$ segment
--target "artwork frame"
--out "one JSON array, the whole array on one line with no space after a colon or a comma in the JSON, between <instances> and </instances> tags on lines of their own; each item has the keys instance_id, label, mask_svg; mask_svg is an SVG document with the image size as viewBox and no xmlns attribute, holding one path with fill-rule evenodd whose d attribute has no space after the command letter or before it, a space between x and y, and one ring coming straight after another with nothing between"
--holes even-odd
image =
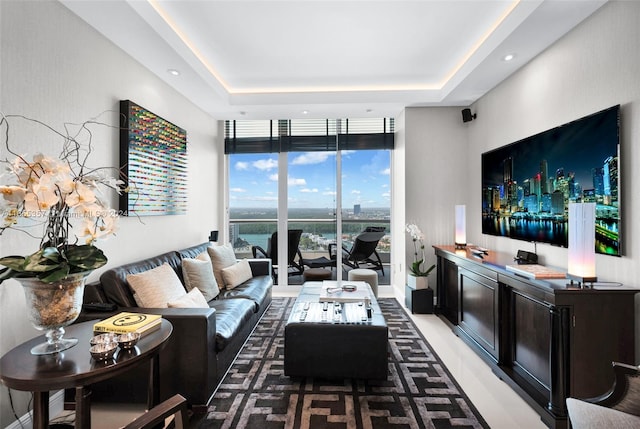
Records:
<instances>
[{"instance_id":1,"label":"artwork frame","mask_svg":"<svg viewBox=\"0 0 640 429\"><path fill-rule=\"evenodd\" d=\"M127 216L184 215L187 211L188 182L187 159L187 132L182 128L129 100L120 100L120 112L124 122L120 132L120 169L128 191L121 194L119 200L120 215Z\"/></svg>"}]
</instances>

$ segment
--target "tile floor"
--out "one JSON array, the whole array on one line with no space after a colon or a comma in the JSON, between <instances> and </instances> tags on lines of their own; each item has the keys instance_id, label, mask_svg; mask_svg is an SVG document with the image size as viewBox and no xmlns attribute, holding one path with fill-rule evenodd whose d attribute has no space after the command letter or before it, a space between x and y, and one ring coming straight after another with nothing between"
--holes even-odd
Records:
<instances>
[{"instance_id":1,"label":"tile floor","mask_svg":"<svg viewBox=\"0 0 640 429\"><path fill-rule=\"evenodd\" d=\"M490 369L461 339L454 335L450 328L435 315L412 315L413 320L454 377L492 429L511 429L515 428L538 429L546 428L537 413L531 408L509 387L492 373ZM104 405L94 404L92 411L92 428L97 429L111 429L122 426L144 411L138 406L134 405L124 408L120 407L116 410ZM393 291L389 287L382 296L392 296ZM277 293L281 296L290 294Z\"/></svg>"}]
</instances>

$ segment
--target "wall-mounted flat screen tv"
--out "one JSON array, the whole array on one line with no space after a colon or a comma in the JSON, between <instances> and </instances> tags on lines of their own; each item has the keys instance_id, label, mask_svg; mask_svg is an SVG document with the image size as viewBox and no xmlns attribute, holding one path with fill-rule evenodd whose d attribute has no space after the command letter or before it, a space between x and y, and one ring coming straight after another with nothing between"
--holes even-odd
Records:
<instances>
[{"instance_id":1,"label":"wall-mounted flat screen tv","mask_svg":"<svg viewBox=\"0 0 640 429\"><path fill-rule=\"evenodd\" d=\"M617 105L577 120L482 154L482 233L487 234L568 247L568 204L574 202L596 202L596 253L621 256L620 235L620 152L619 148L620 106Z\"/></svg>"}]
</instances>

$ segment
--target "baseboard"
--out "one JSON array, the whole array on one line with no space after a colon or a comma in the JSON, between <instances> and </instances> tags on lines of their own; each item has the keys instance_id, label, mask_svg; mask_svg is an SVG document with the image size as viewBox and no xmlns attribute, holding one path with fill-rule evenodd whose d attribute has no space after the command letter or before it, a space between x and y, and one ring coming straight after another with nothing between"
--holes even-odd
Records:
<instances>
[{"instance_id":1,"label":"baseboard","mask_svg":"<svg viewBox=\"0 0 640 429\"><path fill-rule=\"evenodd\" d=\"M64 405L64 391L62 390L57 392L50 396L49 401L49 413L50 417L54 417L59 415L63 411ZM33 427L32 410L22 416L11 424L4 429L32 429Z\"/></svg>"}]
</instances>

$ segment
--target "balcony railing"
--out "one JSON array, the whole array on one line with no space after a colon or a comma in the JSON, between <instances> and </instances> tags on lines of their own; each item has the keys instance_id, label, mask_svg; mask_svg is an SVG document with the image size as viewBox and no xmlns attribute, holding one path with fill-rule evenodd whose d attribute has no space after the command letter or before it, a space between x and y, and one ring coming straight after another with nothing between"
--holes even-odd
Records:
<instances>
[{"instance_id":1,"label":"balcony railing","mask_svg":"<svg viewBox=\"0 0 640 429\"><path fill-rule=\"evenodd\" d=\"M231 219L229 227L229 235L237 258L252 258L252 246L259 246L266 251L268 246L268 242L273 232L277 231L277 219ZM335 220L327 219L289 219L288 224L289 229L302 229L303 232L299 247L304 258L329 257L329 244L336 243L336 225ZM389 264L390 260L390 250L391 237L388 219L342 219L342 244L346 249L350 249L357 235L367 227L375 226L380 227L385 227L386 233L378 243L377 250L384 265Z\"/></svg>"}]
</instances>

